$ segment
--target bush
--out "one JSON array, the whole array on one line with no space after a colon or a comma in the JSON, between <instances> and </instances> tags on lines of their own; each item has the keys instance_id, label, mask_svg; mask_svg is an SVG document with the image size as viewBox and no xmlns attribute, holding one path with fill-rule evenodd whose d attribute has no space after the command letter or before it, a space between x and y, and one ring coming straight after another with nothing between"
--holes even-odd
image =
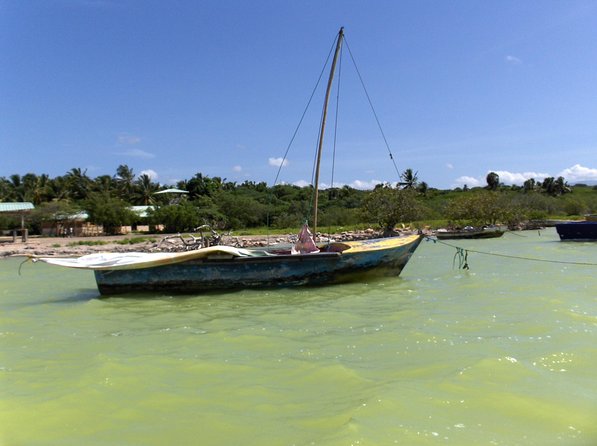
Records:
<instances>
[{"instance_id":1,"label":"bush","mask_svg":"<svg viewBox=\"0 0 597 446\"><path fill-rule=\"evenodd\" d=\"M86 200L86 209L89 214L89 220L94 223L99 225L103 225L104 231L108 234L116 234L121 226L129 225L137 218L136 214L131 211L128 204L121 199L112 197L106 194L94 194L90 199Z\"/></svg>"},{"instance_id":2,"label":"bush","mask_svg":"<svg viewBox=\"0 0 597 446\"><path fill-rule=\"evenodd\" d=\"M387 185L383 185L375 188L365 200L363 208L364 216L369 221L374 221L382 227L385 235L391 234L396 225L400 222L405 223L409 223L420 218L423 214L423 208L416 198L417 194L415 190L411 189L399 190Z\"/></svg>"},{"instance_id":3,"label":"bush","mask_svg":"<svg viewBox=\"0 0 597 446\"><path fill-rule=\"evenodd\" d=\"M166 232L178 232L193 231L196 227L200 226L202 222L200 217L198 208L189 202L183 202L183 203L175 205L162 206L150 212L150 219L155 224L163 224Z\"/></svg>"}]
</instances>

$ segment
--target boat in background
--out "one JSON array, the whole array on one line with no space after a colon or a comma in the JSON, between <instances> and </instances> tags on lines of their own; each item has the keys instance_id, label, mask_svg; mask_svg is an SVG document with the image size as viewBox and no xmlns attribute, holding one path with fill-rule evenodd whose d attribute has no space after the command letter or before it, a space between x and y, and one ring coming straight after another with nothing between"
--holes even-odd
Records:
<instances>
[{"instance_id":1,"label":"boat in background","mask_svg":"<svg viewBox=\"0 0 597 446\"><path fill-rule=\"evenodd\" d=\"M597 240L597 215L587 215L585 221L580 221L561 223L555 225L557 233L562 241L593 241Z\"/></svg>"},{"instance_id":2,"label":"boat in background","mask_svg":"<svg viewBox=\"0 0 597 446\"><path fill-rule=\"evenodd\" d=\"M495 227L477 228L468 226L462 229L454 230L440 229L436 231L435 235L439 240L456 239L476 239L497 238L503 236L505 232L499 228Z\"/></svg>"},{"instance_id":3,"label":"boat in background","mask_svg":"<svg viewBox=\"0 0 597 446\"><path fill-rule=\"evenodd\" d=\"M307 285L317 285L362 280L364 273L399 275L422 239L420 234L357 241L316 244L305 224L299 235L299 241L292 249L271 247L265 248L242 249L228 246L211 246L185 252L171 253L113 253L95 254L71 259L43 257L33 259L60 266L93 270L99 291L103 295L150 291L183 292L199 292L208 290ZM333 78L344 35L340 28L337 39L327 87L318 143L314 190L313 231L316 234L319 172L327 110Z\"/></svg>"}]
</instances>

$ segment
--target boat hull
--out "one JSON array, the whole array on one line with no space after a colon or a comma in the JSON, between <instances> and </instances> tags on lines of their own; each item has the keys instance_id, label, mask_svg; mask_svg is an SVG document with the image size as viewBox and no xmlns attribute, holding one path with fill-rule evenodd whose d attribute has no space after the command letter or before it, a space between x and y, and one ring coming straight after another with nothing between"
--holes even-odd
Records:
<instances>
[{"instance_id":1,"label":"boat hull","mask_svg":"<svg viewBox=\"0 0 597 446\"><path fill-rule=\"evenodd\" d=\"M398 275L402 270L421 241L421 236L414 236L346 243L350 248L343 252L327 252L293 255L269 255L256 257L208 258L194 259L179 263L146 268L105 270L95 270L95 276L98 288L102 295L160 291L183 293L216 290L297 286L304 285L317 285L342 282L354 280L359 273L372 273ZM391 239L402 239L395 242Z\"/></svg>"},{"instance_id":2,"label":"boat hull","mask_svg":"<svg viewBox=\"0 0 597 446\"><path fill-rule=\"evenodd\" d=\"M452 239L477 239L496 238L500 237L504 235L504 231L498 230L492 230L470 231L465 230L461 231L436 232L436 237L441 240Z\"/></svg>"},{"instance_id":3,"label":"boat hull","mask_svg":"<svg viewBox=\"0 0 597 446\"><path fill-rule=\"evenodd\" d=\"M556 230L561 240L566 241L593 241L597 240L597 221L582 221L580 222L573 222L556 224Z\"/></svg>"}]
</instances>

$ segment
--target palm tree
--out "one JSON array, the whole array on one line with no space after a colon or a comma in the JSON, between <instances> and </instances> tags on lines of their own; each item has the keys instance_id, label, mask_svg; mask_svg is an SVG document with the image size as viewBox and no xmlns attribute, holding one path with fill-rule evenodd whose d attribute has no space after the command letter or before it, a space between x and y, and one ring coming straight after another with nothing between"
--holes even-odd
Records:
<instances>
[{"instance_id":1,"label":"palm tree","mask_svg":"<svg viewBox=\"0 0 597 446\"><path fill-rule=\"evenodd\" d=\"M71 192L69 182L69 178L65 175L63 176L59 176L51 180L49 185L52 191L51 193L56 201L66 201L70 200L71 196Z\"/></svg>"},{"instance_id":2,"label":"palm tree","mask_svg":"<svg viewBox=\"0 0 597 446\"><path fill-rule=\"evenodd\" d=\"M94 178L93 190L105 194L110 195L114 192L115 186L113 178L109 175L102 175Z\"/></svg>"},{"instance_id":3,"label":"palm tree","mask_svg":"<svg viewBox=\"0 0 597 446\"><path fill-rule=\"evenodd\" d=\"M418 172L413 172L412 168L407 168L400 176L402 182L398 183L403 186L403 189L413 189L417 187L418 181L418 175L417 177Z\"/></svg>"},{"instance_id":4,"label":"palm tree","mask_svg":"<svg viewBox=\"0 0 597 446\"><path fill-rule=\"evenodd\" d=\"M135 175L132 168L127 165L119 165L116 171L115 179L117 183L120 196L122 199L127 200L133 192Z\"/></svg>"},{"instance_id":5,"label":"palm tree","mask_svg":"<svg viewBox=\"0 0 597 446\"><path fill-rule=\"evenodd\" d=\"M32 201L36 206L44 202L51 201L52 197L52 190L50 186L50 180L48 174L42 174L38 176L34 174L30 173L23 176L23 182L25 186L25 195L28 201Z\"/></svg>"},{"instance_id":6,"label":"palm tree","mask_svg":"<svg viewBox=\"0 0 597 446\"><path fill-rule=\"evenodd\" d=\"M135 191L134 193L135 201L144 205L148 205L153 203L153 195L159 188L159 184L152 182L151 177L146 174L141 174L135 182Z\"/></svg>"},{"instance_id":7,"label":"palm tree","mask_svg":"<svg viewBox=\"0 0 597 446\"><path fill-rule=\"evenodd\" d=\"M76 200L83 200L87 198L90 191L91 179L87 176L86 171L79 168L72 168L66 175L66 179L67 179L71 197Z\"/></svg>"},{"instance_id":8,"label":"palm tree","mask_svg":"<svg viewBox=\"0 0 597 446\"><path fill-rule=\"evenodd\" d=\"M25 201L24 196L24 187L21 176L18 174L14 174L9 176L12 191L11 192L11 200L16 201Z\"/></svg>"},{"instance_id":9,"label":"palm tree","mask_svg":"<svg viewBox=\"0 0 597 446\"><path fill-rule=\"evenodd\" d=\"M12 183L4 177L0 177L0 201L11 201L12 191Z\"/></svg>"}]
</instances>

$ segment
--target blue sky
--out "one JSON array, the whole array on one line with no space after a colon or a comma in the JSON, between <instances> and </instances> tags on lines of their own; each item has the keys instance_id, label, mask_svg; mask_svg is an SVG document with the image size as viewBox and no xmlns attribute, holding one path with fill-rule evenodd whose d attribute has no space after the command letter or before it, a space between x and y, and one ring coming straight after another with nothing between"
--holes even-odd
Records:
<instances>
[{"instance_id":1,"label":"blue sky","mask_svg":"<svg viewBox=\"0 0 597 446\"><path fill-rule=\"evenodd\" d=\"M275 181L278 160L283 157L340 26L344 26L348 44L363 78L399 170L411 168L433 188L484 185L487 172L496 171L505 184L522 184L525 178L563 175L570 183L597 181L597 1L536 1L294 1L0 0L0 177L31 172L60 176L76 166L87 170L88 176L114 175L119 164L128 164L136 174L149 173L162 184L171 184L199 173L235 181ZM349 58L343 58L334 183L366 188L383 181L398 181L396 173ZM323 88L320 88L288 155L279 181L297 184L310 183ZM321 181L330 185L333 133L327 133Z\"/></svg>"}]
</instances>

